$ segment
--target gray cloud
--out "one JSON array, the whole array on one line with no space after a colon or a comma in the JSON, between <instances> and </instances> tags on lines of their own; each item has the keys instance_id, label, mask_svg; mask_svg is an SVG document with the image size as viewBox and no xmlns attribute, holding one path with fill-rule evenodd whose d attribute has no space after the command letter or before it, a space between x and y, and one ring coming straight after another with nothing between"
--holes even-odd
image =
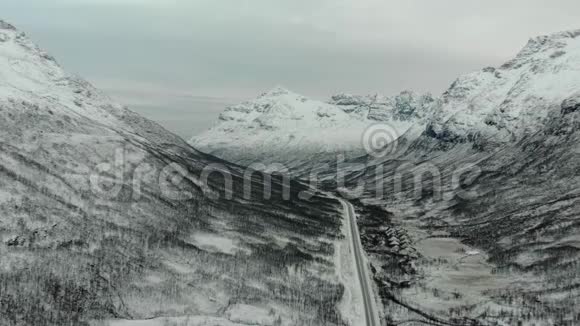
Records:
<instances>
[{"instance_id":1,"label":"gray cloud","mask_svg":"<svg viewBox=\"0 0 580 326\"><path fill-rule=\"evenodd\" d=\"M23 0L3 4L3 17L29 32L34 39L57 57L68 70L82 75L129 104L141 96L127 96L127 91L144 92L156 97L155 106L163 107L163 102L180 94L215 97L227 103L239 98L250 98L279 83L309 96L323 98L340 91L359 93L377 92L391 94L407 88L440 93L460 74L491 65L498 65L513 56L531 36L580 27L577 21L580 4L577 0L546 1L534 0L489 1L441 0L401 0L395 1L373 0L295 0L291 1L249 0ZM220 108L208 108L207 102L192 100L190 104L182 103L182 107L191 106L191 111L214 117Z\"/></svg>"}]
</instances>

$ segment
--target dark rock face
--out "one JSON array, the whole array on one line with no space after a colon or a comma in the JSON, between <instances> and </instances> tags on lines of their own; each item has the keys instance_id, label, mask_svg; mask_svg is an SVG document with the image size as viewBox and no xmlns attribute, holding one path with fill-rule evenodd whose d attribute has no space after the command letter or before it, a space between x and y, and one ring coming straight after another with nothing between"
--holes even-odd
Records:
<instances>
[{"instance_id":1,"label":"dark rock face","mask_svg":"<svg viewBox=\"0 0 580 326\"><path fill-rule=\"evenodd\" d=\"M437 140L442 143L453 144L462 143L468 140L464 139L460 136L447 129L444 129L440 131L436 131L433 125L429 124L425 131L425 135L432 138Z\"/></svg>"},{"instance_id":2,"label":"dark rock face","mask_svg":"<svg viewBox=\"0 0 580 326\"><path fill-rule=\"evenodd\" d=\"M564 115L574 112L576 112L580 107L580 95L576 95L562 102L561 109L561 113Z\"/></svg>"}]
</instances>

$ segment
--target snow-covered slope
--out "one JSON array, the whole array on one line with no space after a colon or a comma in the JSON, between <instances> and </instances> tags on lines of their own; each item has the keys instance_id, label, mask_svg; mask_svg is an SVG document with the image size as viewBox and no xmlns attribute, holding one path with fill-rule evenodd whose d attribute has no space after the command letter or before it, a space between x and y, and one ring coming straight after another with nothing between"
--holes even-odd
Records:
<instances>
[{"instance_id":1,"label":"snow-covered slope","mask_svg":"<svg viewBox=\"0 0 580 326\"><path fill-rule=\"evenodd\" d=\"M519 54L512 60L497 68L490 67L458 78L443 96L441 103L436 109L436 116L429 129L428 134L444 142L453 142L471 140L476 140L483 146L516 141L540 128L551 113L559 111L562 100L577 92L580 87L580 30L577 30L532 38Z\"/></svg>"},{"instance_id":2,"label":"snow-covered slope","mask_svg":"<svg viewBox=\"0 0 580 326\"><path fill-rule=\"evenodd\" d=\"M381 295L386 302L385 309L393 325L416 319L416 324L515 325L577 325L580 302L580 217L580 180L577 176L580 165L580 30L533 38L514 59L498 68L488 68L459 78L436 105L434 118L424 132L393 160L378 160L366 157L367 168L351 173L349 186L364 185L365 190L361 198L361 229L363 241L374 262Z\"/></svg>"},{"instance_id":3,"label":"snow-covered slope","mask_svg":"<svg viewBox=\"0 0 580 326\"><path fill-rule=\"evenodd\" d=\"M306 162L336 161L336 153L343 153L347 158L364 155L363 136L368 127L379 122L386 124L390 137L394 139L406 133L412 125L421 125L428 115L429 109L434 101L429 95L419 96L408 91L391 98L377 95L373 96L356 96L344 94L334 96L329 103L312 100L278 87L253 100L227 108L220 116L220 121L208 131L192 138L190 142L196 148L227 160L247 165L254 162L267 163L282 163L291 168L298 166Z\"/></svg>"},{"instance_id":4,"label":"snow-covered slope","mask_svg":"<svg viewBox=\"0 0 580 326\"><path fill-rule=\"evenodd\" d=\"M264 310L268 320L279 325L339 325L341 317L337 307L343 289L334 266L334 243L340 232L339 203L317 195L309 199L298 198L298 192L309 190L303 185L292 181L290 200L285 200L280 178L274 178L271 197L264 194L263 178L257 175L249 183L251 194L243 195L245 182L238 167L197 151L178 137L110 100L82 79L70 76L47 54L11 25L0 21L0 325L35 326L87 325L88 321L105 319L154 320L162 317L225 325L262 323ZM218 169L202 180L201 176L208 166ZM240 313L240 307L253 313L250 317Z\"/></svg>"}]
</instances>

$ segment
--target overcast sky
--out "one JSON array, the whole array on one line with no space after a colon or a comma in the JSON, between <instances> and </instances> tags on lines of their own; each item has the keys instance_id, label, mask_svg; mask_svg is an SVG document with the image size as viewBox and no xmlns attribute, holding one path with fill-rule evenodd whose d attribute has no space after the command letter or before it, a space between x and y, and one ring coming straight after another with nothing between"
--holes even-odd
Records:
<instances>
[{"instance_id":1,"label":"overcast sky","mask_svg":"<svg viewBox=\"0 0 580 326\"><path fill-rule=\"evenodd\" d=\"M337 92L394 94L404 89L441 93L458 75L485 67L498 65L515 55L531 36L579 28L580 0L496 0L476 1L454 0L199 0L19 0L2 2L2 18L18 26L55 57L69 72L79 74L121 101L186 137L207 128L225 105L251 98L279 84L307 96L324 99Z\"/></svg>"}]
</instances>

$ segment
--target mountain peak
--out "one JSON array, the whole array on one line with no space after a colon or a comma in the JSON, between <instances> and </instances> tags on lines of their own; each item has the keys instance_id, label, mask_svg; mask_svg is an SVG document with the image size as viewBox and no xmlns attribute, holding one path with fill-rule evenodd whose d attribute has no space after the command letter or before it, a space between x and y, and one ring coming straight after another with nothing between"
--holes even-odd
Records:
<instances>
[{"instance_id":1,"label":"mountain peak","mask_svg":"<svg viewBox=\"0 0 580 326\"><path fill-rule=\"evenodd\" d=\"M571 30L532 38L515 57L497 68L488 68L459 77L443 95L443 104L438 107L435 120L431 125L435 138L455 138L465 141L475 136L489 144L511 142L519 140L533 131L541 128L552 112L559 110L563 100L580 88L580 81L578 75L580 64L580 30Z\"/></svg>"},{"instance_id":2,"label":"mountain peak","mask_svg":"<svg viewBox=\"0 0 580 326\"><path fill-rule=\"evenodd\" d=\"M530 39L530 42L541 42L545 40L565 39L574 38L580 36L580 29L576 29L574 30L570 30L552 33L538 36Z\"/></svg>"},{"instance_id":3,"label":"mountain peak","mask_svg":"<svg viewBox=\"0 0 580 326\"><path fill-rule=\"evenodd\" d=\"M36 45L33 41L29 39L25 33L21 32L14 26L0 19L0 56L4 59L12 58L10 60L25 61L34 61L33 57L37 57L40 61L34 63L39 65L41 61L49 61L53 64L58 65L53 57Z\"/></svg>"},{"instance_id":4,"label":"mountain peak","mask_svg":"<svg viewBox=\"0 0 580 326\"><path fill-rule=\"evenodd\" d=\"M276 86L270 90L262 94L260 97L276 97L286 95L295 94L295 93L282 86L278 85L279 86Z\"/></svg>"},{"instance_id":5,"label":"mountain peak","mask_svg":"<svg viewBox=\"0 0 580 326\"><path fill-rule=\"evenodd\" d=\"M534 58L539 55L545 54L549 57L555 58L565 53L564 49L580 35L580 29L576 30L572 30L537 36L529 39L527 43L515 58L503 65L502 68L510 68L514 67L518 68L530 58ZM558 50L558 53L553 52Z\"/></svg>"}]
</instances>

